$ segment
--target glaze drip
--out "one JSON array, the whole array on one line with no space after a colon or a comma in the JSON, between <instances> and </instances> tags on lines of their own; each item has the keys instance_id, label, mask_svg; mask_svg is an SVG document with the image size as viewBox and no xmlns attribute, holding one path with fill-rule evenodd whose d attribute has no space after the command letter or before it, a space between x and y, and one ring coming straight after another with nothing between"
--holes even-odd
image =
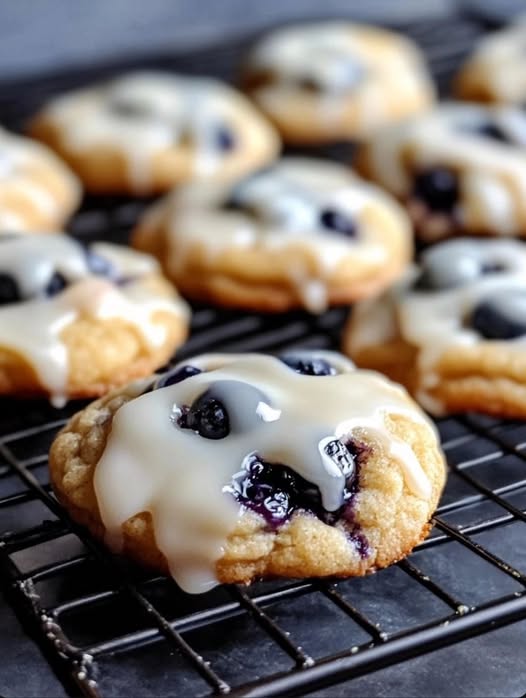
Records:
<instances>
[{"instance_id":1,"label":"glaze drip","mask_svg":"<svg viewBox=\"0 0 526 698\"><path fill-rule=\"evenodd\" d=\"M507 348L524 351L526 320L524 298L526 287L526 247L522 242L511 240L474 240L466 238L445 242L435 246L424 253L420 273L416 268L409 272L405 281L383 298L363 305L356 313L350 349L354 352L365 350L368 346L388 341L399 332L403 339L418 348L418 399L432 414L442 414L443 408L431 394L439 379L435 368L445 350L457 346L472 346L484 339L506 341Z\"/></svg>"},{"instance_id":2,"label":"glaze drip","mask_svg":"<svg viewBox=\"0 0 526 698\"><path fill-rule=\"evenodd\" d=\"M6 282L10 280L15 293L5 303L0 297L0 346L21 355L35 371L41 384L49 393L57 406L66 400L68 376L68 350L62 339L62 332L82 314L103 319L119 318L136 327L151 347L161 346L166 336L166 329L152 320L158 310L183 317L188 311L182 302L154 294L141 283L142 278L158 271L157 263L148 256L104 243L94 245L88 250L68 236L51 234L45 236L29 235L2 238L0 253L0 274ZM110 275L110 279L93 272L93 258L90 253L96 254L98 260L96 266L99 272L105 271ZM126 276L130 281L124 286L116 286L112 279L114 273L118 279ZM0 295L6 292L6 284L0 284Z\"/></svg>"}]
</instances>

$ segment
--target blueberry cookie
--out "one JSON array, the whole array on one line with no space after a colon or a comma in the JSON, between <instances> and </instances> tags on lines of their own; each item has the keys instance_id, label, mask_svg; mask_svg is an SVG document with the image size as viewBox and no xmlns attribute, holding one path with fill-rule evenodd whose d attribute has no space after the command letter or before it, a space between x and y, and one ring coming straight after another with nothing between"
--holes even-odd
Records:
<instances>
[{"instance_id":1,"label":"blueberry cookie","mask_svg":"<svg viewBox=\"0 0 526 698\"><path fill-rule=\"evenodd\" d=\"M480 40L475 50L462 67L456 78L454 88L457 95L463 99L492 103L503 103L524 106L526 102L526 68L523 63L526 49L526 15L515 23L500 31L491 33Z\"/></svg>"},{"instance_id":2,"label":"blueberry cookie","mask_svg":"<svg viewBox=\"0 0 526 698\"><path fill-rule=\"evenodd\" d=\"M340 355L329 352L303 352L278 358L258 354L236 355L207 354L176 366L170 372L117 390L77 414L56 438L50 453L51 480L58 498L74 518L112 548L162 572L170 572L181 587L188 592L203 592L219 583L248 582L261 577L350 576L367 574L403 558L426 535L445 480L445 468L435 429L404 390L374 372L358 371Z\"/></svg>"},{"instance_id":3,"label":"blueberry cookie","mask_svg":"<svg viewBox=\"0 0 526 698\"><path fill-rule=\"evenodd\" d=\"M414 268L400 285L381 298L358 305L354 310L345 335L345 350L360 366L381 371L405 385L428 411L436 415L471 410L502 416L526 417L526 244L513 240L498 240L459 239L442 243L426 251L419 266Z\"/></svg>"},{"instance_id":4,"label":"blueberry cookie","mask_svg":"<svg viewBox=\"0 0 526 698\"><path fill-rule=\"evenodd\" d=\"M60 229L79 204L81 193L80 185L77 179L62 161L44 145L8 132L0 128L0 231L44 231Z\"/></svg>"},{"instance_id":5,"label":"blueberry cookie","mask_svg":"<svg viewBox=\"0 0 526 698\"><path fill-rule=\"evenodd\" d=\"M179 190L152 207L140 222L133 238L135 246L158 256L168 277L175 281L183 294L222 305L265 311L279 311L302 306L317 313L332 305L345 303L377 293L401 274L410 258L412 249L410 225L406 215L396 202L384 193L361 180L345 167L328 161L288 157L281 160L271 167L229 187L191 187Z\"/></svg>"},{"instance_id":6,"label":"blueberry cookie","mask_svg":"<svg viewBox=\"0 0 526 698\"><path fill-rule=\"evenodd\" d=\"M71 397L97 396L136 377L147 375L166 362L174 350L185 338L187 327L187 309L168 282L162 277L155 260L145 255L113 245L98 243L87 248L67 236L50 234L45 236L0 236L0 395L48 395L58 406Z\"/></svg>"},{"instance_id":7,"label":"blueberry cookie","mask_svg":"<svg viewBox=\"0 0 526 698\"><path fill-rule=\"evenodd\" d=\"M433 111L395 126L385 128L359 150L356 165L361 172L383 186L407 205L420 238L430 241L457 234L526 236L526 113L513 107L447 103Z\"/></svg>"},{"instance_id":8,"label":"blueberry cookie","mask_svg":"<svg viewBox=\"0 0 526 698\"><path fill-rule=\"evenodd\" d=\"M51 146L71 165L91 192L147 195L166 191L176 184L202 179L227 180L243 175L272 160L279 149L278 139L272 128L241 94L219 81L152 72L139 72L112 81L78 90L53 100L36 116L30 127L31 133Z\"/></svg>"},{"instance_id":9,"label":"blueberry cookie","mask_svg":"<svg viewBox=\"0 0 526 698\"><path fill-rule=\"evenodd\" d=\"M412 42L398 34L377 28L356 25L345 21L331 21L282 28L263 38L255 47L249 57L243 76L244 87L258 105L276 125L287 143L308 144L360 138L371 133L378 127L428 108L434 102L434 88L420 52Z\"/></svg>"}]
</instances>

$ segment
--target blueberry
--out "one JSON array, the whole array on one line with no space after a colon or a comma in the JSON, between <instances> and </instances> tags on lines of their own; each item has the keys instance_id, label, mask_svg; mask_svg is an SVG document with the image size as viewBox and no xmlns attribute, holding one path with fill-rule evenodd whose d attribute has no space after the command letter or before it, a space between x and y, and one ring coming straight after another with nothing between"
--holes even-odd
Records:
<instances>
[{"instance_id":1,"label":"blueberry","mask_svg":"<svg viewBox=\"0 0 526 698\"><path fill-rule=\"evenodd\" d=\"M361 559L365 559L369 557L371 553L371 548L365 535L360 531L359 527L356 526L348 535L349 539L356 549Z\"/></svg>"},{"instance_id":2,"label":"blueberry","mask_svg":"<svg viewBox=\"0 0 526 698\"><path fill-rule=\"evenodd\" d=\"M182 414L179 420L179 426L182 428L190 429L196 432L204 438L215 440L222 439L229 435L230 429L229 417L226 409L222 402L213 396L210 391L207 391L194 401L191 407Z\"/></svg>"},{"instance_id":3,"label":"blueberry","mask_svg":"<svg viewBox=\"0 0 526 698\"><path fill-rule=\"evenodd\" d=\"M176 384L194 375L196 375L202 372L200 369L190 365L185 365L163 375L156 381L154 389L161 388Z\"/></svg>"},{"instance_id":4,"label":"blueberry","mask_svg":"<svg viewBox=\"0 0 526 698\"><path fill-rule=\"evenodd\" d=\"M16 281L13 277L6 273L0 273L0 305L13 303L21 300L21 295Z\"/></svg>"},{"instance_id":5,"label":"blueberry","mask_svg":"<svg viewBox=\"0 0 526 698\"><path fill-rule=\"evenodd\" d=\"M481 272L483 275L497 273L507 272L510 268L506 265L498 262L484 262L481 267Z\"/></svg>"},{"instance_id":6,"label":"blueberry","mask_svg":"<svg viewBox=\"0 0 526 698\"><path fill-rule=\"evenodd\" d=\"M225 489L232 494L240 504L263 517L269 525L275 527L281 525L287 521L298 507L299 492L303 484L308 488L312 486L287 467L280 464L271 464L261 459L255 455L251 455L244 464L244 469L233 477L231 485Z\"/></svg>"},{"instance_id":7,"label":"blueberry","mask_svg":"<svg viewBox=\"0 0 526 698\"><path fill-rule=\"evenodd\" d=\"M54 272L46 286L44 290L45 295L50 297L59 294L67 285L67 281L63 275L58 272Z\"/></svg>"},{"instance_id":8,"label":"blueberry","mask_svg":"<svg viewBox=\"0 0 526 698\"><path fill-rule=\"evenodd\" d=\"M86 259L89 271L94 274L109 278L113 278L115 275L115 271L111 262L99 254L91 250L86 250Z\"/></svg>"},{"instance_id":9,"label":"blueberry","mask_svg":"<svg viewBox=\"0 0 526 698\"><path fill-rule=\"evenodd\" d=\"M428 208L433 211L448 213L452 212L458 200L459 194L459 188L456 174L451 170L444 168L437 168L420 172L415 176L414 183L414 195L425 203Z\"/></svg>"},{"instance_id":10,"label":"blueberry","mask_svg":"<svg viewBox=\"0 0 526 698\"><path fill-rule=\"evenodd\" d=\"M509 143L509 139L506 133L497 125L489 121L487 121L480 125L476 128L476 132L481 135L485 136L491 139L506 143Z\"/></svg>"},{"instance_id":11,"label":"blueberry","mask_svg":"<svg viewBox=\"0 0 526 698\"><path fill-rule=\"evenodd\" d=\"M526 292L519 290L510 290L497 292L493 297L484 299L475 307L471 316L471 326L481 334L484 338L492 340L510 340L526 335Z\"/></svg>"},{"instance_id":12,"label":"blueberry","mask_svg":"<svg viewBox=\"0 0 526 698\"><path fill-rule=\"evenodd\" d=\"M304 375L319 376L335 375L336 373L335 369L324 359L314 357L312 358L305 358L300 356L288 355L283 355L279 359L296 372Z\"/></svg>"},{"instance_id":13,"label":"blueberry","mask_svg":"<svg viewBox=\"0 0 526 698\"><path fill-rule=\"evenodd\" d=\"M224 125L220 125L215 129L214 136L214 141L216 146L218 150L225 152L232 151L236 146L236 139L231 129Z\"/></svg>"},{"instance_id":14,"label":"blueberry","mask_svg":"<svg viewBox=\"0 0 526 698\"><path fill-rule=\"evenodd\" d=\"M333 209L325 209L320 214L320 222L322 226L329 230L351 237L355 237L356 233L356 227L353 221L347 216Z\"/></svg>"}]
</instances>

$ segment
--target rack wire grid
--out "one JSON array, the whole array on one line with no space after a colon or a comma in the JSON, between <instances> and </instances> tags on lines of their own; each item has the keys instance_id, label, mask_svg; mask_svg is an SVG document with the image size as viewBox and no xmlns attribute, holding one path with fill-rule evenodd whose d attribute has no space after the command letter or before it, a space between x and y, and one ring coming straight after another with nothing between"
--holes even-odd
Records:
<instances>
[{"instance_id":1,"label":"rack wire grid","mask_svg":"<svg viewBox=\"0 0 526 698\"><path fill-rule=\"evenodd\" d=\"M96 697L135 693L143 696L228 694L235 696L297 695L353 678L526 617L526 424L469 415L437 422L451 471L432 534L405 560L370 577L343 581L294 580L259 583L247 588L226 585L196 598L181 593L171 579L152 576L106 552L69 519L53 497L47 479L47 450L56 432L82 404L74 403L58 412L42 402L4 401L0 401L0 566L3 589L21 621L71 694ZM179 356L183 358L201 351L275 351L297 347L337 347L345 310L336 308L317 318L300 312L272 317L197 307L193 316L192 335ZM1 122L16 128L51 94L133 67L151 66L232 77L240 56L249 42L247 38L197 53L130 60L43 79L3 84L0 93ZM442 91L446 89L452 71L484 29L474 18L458 17L452 20L407 26L403 28L424 47ZM119 198L89 198L71 224L70 232L84 239L108 238L123 241L146 202ZM331 154L346 157L340 147Z\"/></svg>"}]
</instances>

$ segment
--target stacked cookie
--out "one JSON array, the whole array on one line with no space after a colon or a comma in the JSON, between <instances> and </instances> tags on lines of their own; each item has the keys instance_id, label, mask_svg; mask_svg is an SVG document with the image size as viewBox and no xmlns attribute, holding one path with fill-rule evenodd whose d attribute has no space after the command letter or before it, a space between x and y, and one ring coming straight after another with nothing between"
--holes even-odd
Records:
<instances>
[{"instance_id":1,"label":"stacked cookie","mask_svg":"<svg viewBox=\"0 0 526 698\"><path fill-rule=\"evenodd\" d=\"M388 31L333 21L280 29L259 41L248 56L239 81L247 96L215 80L152 72L133 73L53 99L32 119L28 132L46 146L5 135L9 171L0 183L0 294L0 393L14 395L46 394L57 403L80 396L103 396L69 421L51 448L50 467L54 492L73 517L112 548L173 577L188 592L204 591L219 582L248 582L264 576L361 576L402 558L426 535L445 480L444 462L434 425L404 389L369 368L402 383L425 409L434 414L473 409L511 417L524 415L523 339L526 335L525 252L522 242L479 239L483 236L526 236L526 118L516 106L451 102L435 106L435 90L418 49L406 39ZM299 308L316 314L336 305L356 304L344 333L344 349L360 368L335 352L299 351L279 356L207 354L148 376L168 361L187 333L189 310L172 285L188 300L241 310L279 313ZM132 250L103 243L87 246L63 234L35 235L60 228L79 202L78 178L90 194L163 197L150 205L131 231ZM502 52L482 48L461 73L456 86L458 96L517 103L520 90L482 89L479 64ZM355 169L308 153L278 157L282 142L298 146L347 141L356 143ZM438 242L413 263L413 235L424 244ZM441 242L459 234L475 238Z\"/></svg>"}]
</instances>

